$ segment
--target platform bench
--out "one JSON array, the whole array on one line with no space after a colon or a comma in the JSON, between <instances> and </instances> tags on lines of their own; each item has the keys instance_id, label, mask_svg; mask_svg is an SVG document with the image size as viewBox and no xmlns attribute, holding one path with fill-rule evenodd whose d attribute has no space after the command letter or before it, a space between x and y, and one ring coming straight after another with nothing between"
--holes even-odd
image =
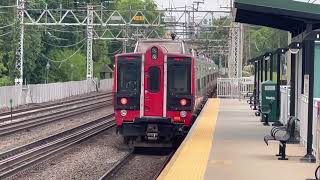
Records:
<instances>
[{"instance_id":1,"label":"platform bench","mask_svg":"<svg viewBox=\"0 0 320 180\"><path fill-rule=\"evenodd\" d=\"M286 146L287 142L293 138L294 138L295 132L295 123L297 120L297 118L295 117L289 117L289 119L286 125L287 126L276 127L272 128L270 134L271 135L267 135L263 138L267 146L268 145L268 141L279 141L279 154L275 155L281 157L277 159L280 160L288 160L288 158L286 158Z\"/></svg>"}]
</instances>

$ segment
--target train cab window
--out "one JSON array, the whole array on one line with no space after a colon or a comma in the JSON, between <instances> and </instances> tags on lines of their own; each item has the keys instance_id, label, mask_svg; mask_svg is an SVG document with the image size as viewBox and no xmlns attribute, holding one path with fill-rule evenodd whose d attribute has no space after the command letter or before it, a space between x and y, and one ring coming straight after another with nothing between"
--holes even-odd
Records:
<instances>
[{"instance_id":1,"label":"train cab window","mask_svg":"<svg viewBox=\"0 0 320 180\"><path fill-rule=\"evenodd\" d=\"M160 69L157 67L151 67L150 69L149 67L148 74L148 90L151 92L159 92L160 88Z\"/></svg>"},{"instance_id":2,"label":"train cab window","mask_svg":"<svg viewBox=\"0 0 320 180\"><path fill-rule=\"evenodd\" d=\"M118 92L136 92L140 91L140 62L136 61L125 61L120 59L118 63L118 67L117 74L118 78L117 87Z\"/></svg>"},{"instance_id":3,"label":"train cab window","mask_svg":"<svg viewBox=\"0 0 320 180\"><path fill-rule=\"evenodd\" d=\"M173 63L169 63L168 68L168 92L171 94L190 94L191 92L191 61L184 63L175 63L171 61L169 61Z\"/></svg>"}]
</instances>

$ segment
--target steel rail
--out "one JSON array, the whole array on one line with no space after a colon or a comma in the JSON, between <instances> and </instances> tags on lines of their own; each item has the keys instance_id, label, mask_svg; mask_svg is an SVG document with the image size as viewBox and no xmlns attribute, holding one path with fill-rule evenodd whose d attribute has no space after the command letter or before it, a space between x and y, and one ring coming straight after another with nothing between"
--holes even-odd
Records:
<instances>
[{"instance_id":1,"label":"steel rail","mask_svg":"<svg viewBox=\"0 0 320 180\"><path fill-rule=\"evenodd\" d=\"M64 107L81 103L92 99L92 100L105 97L111 97L112 95L112 93L102 93L104 94L99 94L91 95L86 97L82 97L74 99L63 101L62 101L55 103L51 103L43 105L41 105L33 107L18 109L13 111L12 114L14 119L25 116L35 113L40 113L48 110L52 110ZM5 113L0 113L0 122L3 122L7 120L11 120L11 112L3 112Z\"/></svg>"},{"instance_id":2,"label":"steel rail","mask_svg":"<svg viewBox=\"0 0 320 180\"><path fill-rule=\"evenodd\" d=\"M151 179L152 180L157 180L157 179L166 166L169 162L173 156L175 152L176 151L172 151L167 157L163 163L160 169L155 174Z\"/></svg>"},{"instance_id":3,"label":"steel rail","mask_svg":"<svg viewBox=\"0 0 320 180\"><path fill-rule=\"evenodd\" d=\"M127 154L121 159L116 163L104 174L98 179L100 180L107 180L109 179L123 167L123 165L130 161L134 156L134 151L131 151Z\"/></svg>"},{"instance_id":4,"label":"steel rail","mask_svg":"<svg viewBox=\"0 0 320 180\"><path fill-rule=\"evenodd\" d=\"M100 180L105 180L112 179L113 176L126 164L135 157L134 151L132 151L130 152L116 163L104 174L98 179ZM159 175L160 175L162 171L170 160L174 154L174 151L172 151L167 157L163 163L162 162L161 168L149 179L154 180L156 180Z\"/></svg>"},{"instance_id":5,"label":"steel rail","mask_svg":"<svg viewBox=\"0 0 320 180\"><path fill-rule=\"evenodd\" d=\"M9 134L26 129L30 128L49 123L67 118L95 110L112 105L112 99L107 99L109 100L103 101L95 102L72 108L61 111L51 114L47 114L45 115L19 121L16 121L11 123L0 125L0 136L6 135Z\"/></svg>"},{"instance_id":6,"label":"steel rail","mask_svg":"<svg viewBox=\"0 0 320 180\"><path fill-rule=\"evenodd\" d=\"M0 179L9 177L15 174L20 171L30 167L33 165L38 163L45 159L46 159L79 142L84 140L105 130L109 129L115 126L114 113L113 113L97 119L83 125L77 127L57 134L23 146L14 149L0 154Z\"/></svg>"}]
</instances>

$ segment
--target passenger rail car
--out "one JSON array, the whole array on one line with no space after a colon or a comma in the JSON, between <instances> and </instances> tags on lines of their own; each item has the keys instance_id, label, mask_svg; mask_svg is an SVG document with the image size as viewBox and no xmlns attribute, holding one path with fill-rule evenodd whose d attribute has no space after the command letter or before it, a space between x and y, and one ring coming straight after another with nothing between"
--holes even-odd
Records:
<instances>
[{"instance_id":1,"label":"passenger rail car","mask_svg":"<svg viewBox=\"0 0 320 180\"><path fill-rule=\"evenodd\" d=\"M183 41L162 41L139 41L134 52L117 55L115 59L114 82L114 105L117 130L124 138L126 142L136 147L170 147L174 141L179 137L184 136L191 126L196 115L200 110L207 96L212 93L216 85L216 79L218 70L216 65L211 61L203 57L196 57L186 51L187 49Z\"/></svg>"}]
</instances>

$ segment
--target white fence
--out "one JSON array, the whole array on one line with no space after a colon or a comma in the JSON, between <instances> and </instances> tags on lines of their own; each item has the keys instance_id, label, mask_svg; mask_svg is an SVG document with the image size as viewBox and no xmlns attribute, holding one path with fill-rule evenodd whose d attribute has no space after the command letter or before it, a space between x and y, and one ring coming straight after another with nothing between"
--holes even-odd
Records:
<instances>
[{"instance_id":1,"label":"white fence","mask_svg":"<svg viewBox=\"0 0 320 180\"><path fill-rule=\"evenodd\" d=\"M222 98L240 98L244 95L249 92L252 92L254 88L254 81L253 77L246 77L242 78L218 78L217 81L217 97Z\"/></svg>"},{"instance_id":2,"label":"white fence","mask_svg":"<svg viewBox=\"0 0 320 180\"><path fill-rule=\"evenodd\" d=\"M105 80L100 80L99 85L99 90L104 91L111 91L113 86L113 79L103 79Z\"/></svg>"},{"instance_id":3,"label":"white fence","mask_svg":"<svg viewBox=\"0 0 320 180\"><path fill-rule=\"evenodd\" d=\"M308 97L304 95L300 95L298 99L299 103L298 104L298 111L297 116L300 121L300 131L301 143L305 145L307 141L307 137L308 121Z\"/></svg>"},{"instance_id":4,"label":"white fence","mask_svg":"<svg viewBox=\"0 0 320 180\"><path fill-rule=\"evenodd\" d=\"M69 97L74 96L86 94L92 92L99 90L100 91L112 91L113 79L106 79L100 81L100 83L95 80L73 81L69 82L57 83L44 84L32 85L22 86L24 87L14 86L0 87L0 109L6 108L10 107L10 101L12 98L12 103L13 107L14 107L31 103L40 103L52 101Z\"/></svg>"},{"instance_id":5,"label":"white fence","mask_svg":"<svg viewBox=\"0 0 320 180\"><path fill-rule=\"evenodd\" d=\"M300 140L303 145L306 145L307 143L308 124L308 97L304 95L300 95L298 101L299 99L298 107L298 111L297 116L300 121ZM313 112L313 127L312 131L313 137L313 144L312 146L315 153L317 152L318 137L317 128L318 124L317 120L318 108L317 110L316 100L314 101Z\"/></svg>"},{"instance_id":6,"label":"white fence","mask_svg":"<svg viewBox=\"0 0 320 180\"><path fill-rule=\"evenodd\" d=\"M281 86L280 89L280 117L280 121L285 124L287 123L290 111L290 86Z\"/></svg>"}]
</instances>

